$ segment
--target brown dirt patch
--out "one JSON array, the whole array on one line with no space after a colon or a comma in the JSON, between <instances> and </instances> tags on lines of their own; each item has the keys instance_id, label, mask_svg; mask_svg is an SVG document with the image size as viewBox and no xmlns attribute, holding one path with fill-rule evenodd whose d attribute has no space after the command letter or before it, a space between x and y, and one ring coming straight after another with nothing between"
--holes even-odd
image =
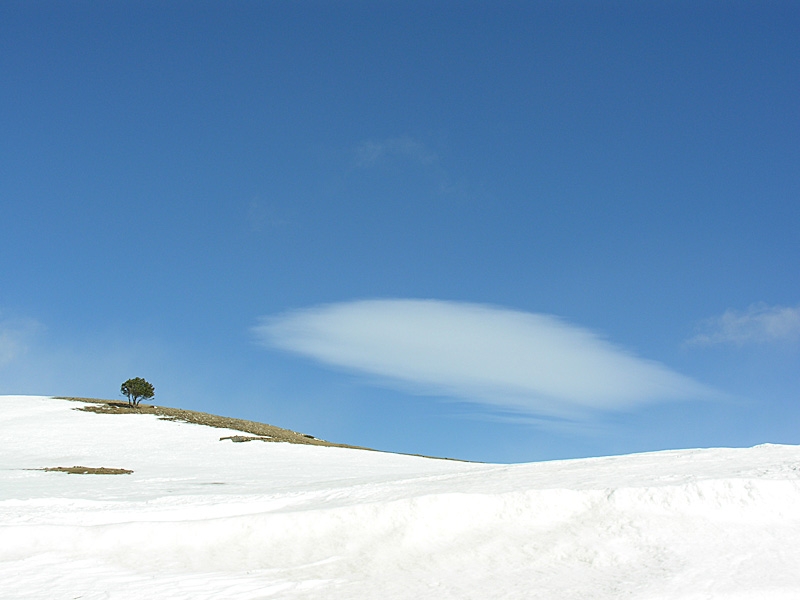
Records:
<instances>
[{"instance_id":1,"label":"brown dirt patch","mask_svg":"<svg viewBox=\"0 0 800 600\"><path fill-rule=\"evenodd\" d=\"M240 419L224 417L201 412L167 407L147 405L131 406L126 402L98 399L74 397L65 397L60 399L90 403L90 405L77 408L75 410L104 414L155 414L159 419L184 422L239 431L261 437L268 437L273 441L309 445L315 445L340 447L369 450L361 447L330 442L305 434L267 424Z\"/></svg>"},{"instance_id":2,"label":"brown dirt patch","mask_svg":"<svg viewBox=\"0 0 800 600\"><path fill-rule=\"evenodd\" d=\"M250 434L258 437L238 436L230 436L219 439L237 442L256 440L365 450L382 452L375 449L326 441L307 434L297 432L267 424L240 419L225 417L196 411L152 405L141 405L134 407L123 401L76 397L56 397L60 399L90 403L90 405L76 408L75 410L104 414L154 414L160 419L190 423L219 428L230 429ZM449 458L434 457L415 454L407 455L444 460L461 460Z\"/></svg>"}]
</instances>

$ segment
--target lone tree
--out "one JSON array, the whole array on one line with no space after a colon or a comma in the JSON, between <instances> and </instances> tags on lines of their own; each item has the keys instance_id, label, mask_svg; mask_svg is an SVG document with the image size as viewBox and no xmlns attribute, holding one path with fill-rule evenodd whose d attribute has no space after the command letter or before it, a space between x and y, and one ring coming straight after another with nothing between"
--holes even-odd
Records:
<instances>
[{"instance_id":1,"label":"lone tree","mask_svg":"<svg viewBox=\"0 0 800 600\"><path fill-rule=\"evenodd\" d=\"M138 406L142 399L152 399L154 396L154 386L142 378L137 377L126 381L121 385L121 393L128 397L129 405L134 406Z\"/></svg>"}]
</instances>

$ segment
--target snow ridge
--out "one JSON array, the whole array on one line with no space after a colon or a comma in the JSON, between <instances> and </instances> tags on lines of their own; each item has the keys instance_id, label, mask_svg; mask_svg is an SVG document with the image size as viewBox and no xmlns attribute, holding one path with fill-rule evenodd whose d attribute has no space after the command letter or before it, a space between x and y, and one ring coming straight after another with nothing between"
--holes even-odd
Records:
<instances>
[{"instance_id":1,"label":"snow ridge","mask_svg":"<svg viewBox=\"0 0 800 600\"><path fill-rule=\"evenodd\" d=\"M800 598L800 447L768 445L747 449L706 449L518 465L479 465L338 448L268 444L232 444L219 441L225 430L157 420L150 415L103 415L73 411L74 403L40 397L0 397L0 598L254 598L576 598ZM69 464L133 469L132 475L78 475L30 470Z\"/></svg>"}]
</instances>

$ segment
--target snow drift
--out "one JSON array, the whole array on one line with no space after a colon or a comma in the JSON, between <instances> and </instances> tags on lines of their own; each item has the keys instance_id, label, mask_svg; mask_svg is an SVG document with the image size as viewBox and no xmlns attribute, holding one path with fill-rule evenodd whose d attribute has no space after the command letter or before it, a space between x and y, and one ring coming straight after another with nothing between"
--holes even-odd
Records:
<instances>
[{"instance_id":1,"label":"snow drift","mask_svg":"<svg viewBox=\"0 0 800 600\"><path fill-rule=\"evenodd\" d=\"M71 410L79 403L39 397L0 397L0 597L9 599L272 598L449 598L634 599L800 598L800 447L768 445L747 449L716 449L661 452L626 456L517 465L481 465L337 448L219 440L237 432L162 420L150 415L102 415ZM74 475L37 469L75 465L132 469L131 475Z\"/></svg>"}]
</instances>

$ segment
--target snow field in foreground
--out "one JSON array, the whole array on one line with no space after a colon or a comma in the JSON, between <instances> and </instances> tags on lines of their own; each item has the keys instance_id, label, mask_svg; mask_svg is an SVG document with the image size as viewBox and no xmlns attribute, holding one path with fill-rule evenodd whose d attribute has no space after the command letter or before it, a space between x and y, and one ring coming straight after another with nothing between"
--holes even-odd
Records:
<instances>
[{"instance_id":1,"label":"snow field in foreground","mask_svg":"<svg viewBox=\"0 0 800 600\"><path fill-rule=\"evenodd\" d=\"M81 404L45 398L0 396L0 598L210 598L559 598L709 599L714 598L800 598L800 448L791 446L675 451L606 458L513 465L481 465L335 448L218 441L231 431L160 420L151 415L101 415L71 410ZM133 475L81 475L25 470L74 465L133 468Z\"/></svg>"}]
</instances>

